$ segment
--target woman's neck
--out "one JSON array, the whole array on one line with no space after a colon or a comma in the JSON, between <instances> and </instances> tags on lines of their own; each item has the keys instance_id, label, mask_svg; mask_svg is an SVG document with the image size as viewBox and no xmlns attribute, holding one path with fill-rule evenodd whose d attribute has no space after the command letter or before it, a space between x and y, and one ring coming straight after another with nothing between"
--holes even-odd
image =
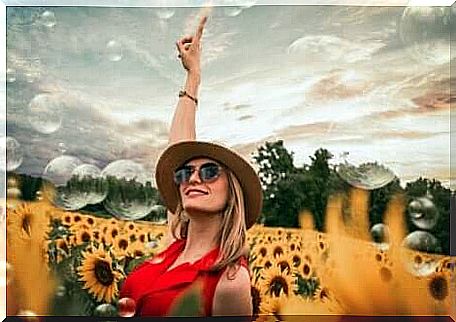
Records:
<instances>
[{"instance_id":1,"label":"woman's neck","mask_svg":"<svg viewBox=\"0 0 456 322\"><path fill-rule=\"evenodd\" d=\"M185 247L181 255L183 259L193 260L200 257L219 246L218 243L218 236L220 228L222 216L221 214L207 214L203 215L193 216L189 215L190 219L187 234Z\"/></svg>"}]
</instances>

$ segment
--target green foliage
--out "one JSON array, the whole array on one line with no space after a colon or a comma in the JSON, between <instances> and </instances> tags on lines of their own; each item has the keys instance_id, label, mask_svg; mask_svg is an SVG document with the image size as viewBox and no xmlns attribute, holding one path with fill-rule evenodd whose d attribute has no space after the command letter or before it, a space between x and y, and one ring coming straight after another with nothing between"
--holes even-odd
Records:
<instances>
[{"instance_id":1,"label":"green foliage","mask_svg":"<svg viewBox=\"0 0 456 322\"><path fill-rule=\"evenodd\" d=\"M343 212L349 215L349 198L352 187L339 176L336 171L336 166L330 166L329 162L333 156L327 149L319 148L310 159L311 163L296 167L293 163L293 153L289 152L283 145L283 141L268 142L259 147L254 159L258 165L260 178L263 188L264 200L261 220L267 226L299 227L299 214L306 209L312 213L316 229L321 231L323 229L328 198L336 193L341 194L345 200ZM431 232L441 241L444 254L449 254L449 213L451 190L443 187L438 180L420 179L408 184L404 191L400 184L400 180L397 178L388 184L380 188L370 191L369 198L369 218L371 226L377 223L384 222L384 215L388 204L394 195L406 193L408 203L412 198L425 196L427 191L433 196L433 201L438 209L440 216L438 222ZM416 229L408 219L408 227L410 232Z\"/></svg>"},{"instance_id":2,"label":"green foliage","mask_svg":"<svg viewBox=\"0 0 456 322\"><path fill-rule=\"evenodd\" d=\"M435 179L432 180L420 177L416 181L408 183L407 184L405 189L407 197L407 204L417 197L425 197L428 193L436 207L439 215L436 225L428 231L435 236L440 243L442 249L442 253L446 254L450 254L450 199L452 195L452 191L450 189L443 187L439 181ZM407 209L407 223L408 231L412 232L419 229L411 222L409 214Z\"/></svg>"},{"instance_id":3,"label":"green foliage","mask_svg":"<svg viewBox=\"0 0 456 322\"><path fill-rule=\"evenodd\" d=\"M319 279L315 277L305 278L304 278L299 274L296 275L297 290L294 291L295 294L306 298L313 297L315 294L320 284Z\"/></svg>"}]
</instances>

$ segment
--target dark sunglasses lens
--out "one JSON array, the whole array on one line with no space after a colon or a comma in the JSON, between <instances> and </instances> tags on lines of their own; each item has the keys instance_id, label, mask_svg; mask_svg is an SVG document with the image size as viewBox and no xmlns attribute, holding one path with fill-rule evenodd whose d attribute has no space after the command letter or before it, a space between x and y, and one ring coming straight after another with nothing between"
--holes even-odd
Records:
<instances>
[{"instance_id":1,"label":"dark sunglasses lens","mask_svg":"<svg viewBox=\"0 0 456 322\"><path fill-rule=\"evenodd\" d=\"M209 164L204 164L200 169L200 176L201 180L206 181L214 179L218 177L220 173L220 171L219 166L213 163L207 163Z\"/></svg>"},{"instance_id":2,"label":"dark sunglasses lens","mask_svg":"<svg viewBox=\"0 0 456 322\"><path fill-rule=\"evenodd\" d=\"M175 171L174 175L174 179L175 183L179 185L180 184L189 180L191 176L192 172L192 169L188 167L183 167Z\"/></svg>"}]
</instances>

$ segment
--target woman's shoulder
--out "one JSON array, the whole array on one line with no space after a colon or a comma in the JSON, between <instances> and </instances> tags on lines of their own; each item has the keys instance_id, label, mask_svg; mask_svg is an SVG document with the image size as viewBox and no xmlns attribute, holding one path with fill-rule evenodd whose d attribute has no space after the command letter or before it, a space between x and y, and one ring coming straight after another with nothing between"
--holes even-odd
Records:
<instances>
[{"instance_id":1,"label":"woman's shoulder","mask_svg":"<svg viewBox=\"0 0 456 322\"><path fill-rule=\"evenodd\" d=\"M229 270L225 270L220 279L215 290L213 305L213 315L248 315L252 313L251 304L251 280L249 271L247 267L241 265L233 276L228 273Z\"/></svg>"}]
</instances>

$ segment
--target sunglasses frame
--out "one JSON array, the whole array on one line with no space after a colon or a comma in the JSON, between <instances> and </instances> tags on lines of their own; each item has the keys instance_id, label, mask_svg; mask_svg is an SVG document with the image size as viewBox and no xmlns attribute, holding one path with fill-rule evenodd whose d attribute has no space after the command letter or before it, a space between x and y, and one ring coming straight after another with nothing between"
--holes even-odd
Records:
<instances>
[{"instance_id":1,"label":"sunglasses frame","mask_svg":"<svg viewBox=\"0 0 456 322\"><path fill-rule=\"evenodd\" d=\"M174 181L176 185L178 185L189 182L191 177L196 170L197 170L199 179L204 183L209 183L214 181L219 178L221 174L224 169L225 168L221 165L212 161L210 161L202 164L198 166L194 166L189 164L185 164L174 171L173 177L173 181ZM212 166L212 164L216 166L218 171L216 175L213 177L209 179L204 179L202 175L202 170L206 167ZM179 183L177 179L176 179L178 171L187 170L185 169L190 169L190 174L187 179L180 181Z\"/></svg>"}]
</instances>

